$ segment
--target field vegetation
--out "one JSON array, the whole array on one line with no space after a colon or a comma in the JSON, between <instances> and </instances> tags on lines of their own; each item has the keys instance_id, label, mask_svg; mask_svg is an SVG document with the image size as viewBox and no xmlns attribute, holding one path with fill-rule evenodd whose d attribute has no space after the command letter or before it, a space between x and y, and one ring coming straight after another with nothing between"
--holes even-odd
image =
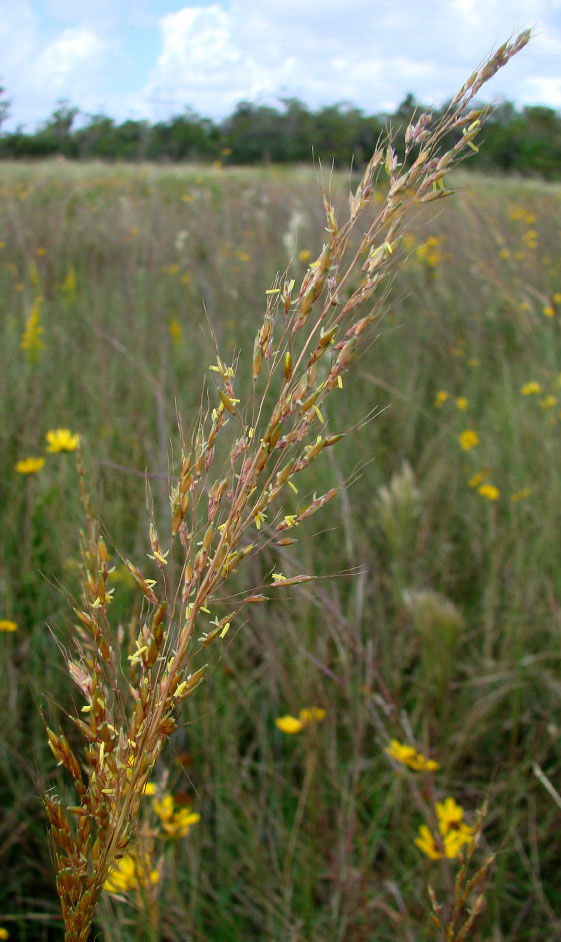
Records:
<instances>
[{"instance_id":1,"label":"field vegetation","mask_svg":"<svg viewBox=\"0 0 561 942\"><path fill-rule=\"evenodd\" d=\"M272 572L316 574L317 581L272 592L267 606L251 605L223 643L211 676L186 703L180 725L149 781L141 833L146 856L115 871L97 916L106 940L151 939L412 940L435 939L427 885L441 902L451 901L460 859L431 844L423 809L429 796L466 839L485 899L471 937L480 940L558 940L561 930L558 862L561 854L560 465L561 459L561 188L548 184L455 173L456 198L424 206L403 236L407 262L389 288L379 334L325 413L330 434L370 421L307 470L292 498L292 513L336 484L340 494L307 523L310 538L264 552L239 579L257 586ZM201 377L216 360L209 322L226 363L252 348L266 293L288 265L298 284L320 251L324 219L318 170L52 163L4 165L0 189L1 475L0 526L0 711L5 720L0 746L0 923L14 940L59 939L63 933L40 792L61 786L45 733L58 711L81 711L59 647L67 648L76 630L70 599L78 593L78 533L83 524L74 436L78 436L93 508L102 513L113 597L110 611L123 639L136 637L143 601L124 559L146 558L147 501L158 521L169 515L168 474L176 473L181 449L176 412L187 427L201 409ZM348 204L349 173L324 176L337 210ZM482 836L474 847L479 811L486 805Z\"/></svg>"}]
</instances>

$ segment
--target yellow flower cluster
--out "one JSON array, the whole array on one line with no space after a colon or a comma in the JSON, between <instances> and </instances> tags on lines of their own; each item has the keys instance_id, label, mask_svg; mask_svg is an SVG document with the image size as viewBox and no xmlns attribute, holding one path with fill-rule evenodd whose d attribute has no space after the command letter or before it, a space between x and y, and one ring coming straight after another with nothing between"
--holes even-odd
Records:
<instances>
[{"instance_id":1,"label":"yellow flower cluster","mask_svg":"<svg viewBox=\"0 0 561 942\"><path fill-rule=\"evenodd\" d=\"M541 385L535 381L531 381L524 384L521 389L521 393L524 395L530 395L537 394L541 393L542 389Z\"/></svg>"},{"instance_id":2,"label":"yellow flower cluster","mask_svg":"<svg viewBox=\"0 0 561 942\"><path fill-rule=\"evenodd\" d=\"M427 758L410 745L401 743L395 739L391 739L390 744L385 750L388 755L400 763L415 771L433 772L439 769L439 765L435 760Z\"/></svg>"},{"instance_id":3,"label":"yellow flower cluster","mask_svg":"<svg viewBox=\"0 0 561 942\"><path fill-rule=\"evenodd\" d=\"M441 262L443 257L440 250L440 246L444 240L443 237L430 236L425 243L419 246L415 250L415 255L419 262L430 269L434 269Z\"/></svg>"},{"instance_id":4,"label":"yellow flower cluster","mask_svg":"<svg viewBox=\"0 0 561 942\"><path fill-rule=\"evenodd\" d=\"M306 727L323 721L326 710L315 706L308 708L304 708L299 711L299 717L288 715L283 716L276 719L275 723L278 729L285 734L292 735L300 733Z\"/></svg>"},{"instance_id":5,"label":"yellow flower cluster","mask_svg":"<svg viewBox=\"0 0 561 942\"><path fill-rule=\"evenodd\" d=\"M462 847L473 842L473 828L463 820L464 811L462 807L458 805L452 797L447 797L444 802L436 802L435 808L438 823L439 839L437 840L427 825L420 825L419 834L415 839L415 843L432 861L444 858L452 859L458 857Z\"/></svg>"},{"instance_id":6,"label":"yellow flower cluster","mask_svg":"<svg viewBox=\"0 0 561 942\"><path fill-rule=\"evenodd\" d=\"M39 294L34 301L25 325L20 346L25 351L29 362L33 362L38 359L45 347L42 337L44 330L40 323L40 310L42 302L42 298Z\"/></svg>"},{"instance_id":7,"label":"yellow flower cluster","mask_svg":"<svg viewBox=\"0 0 561 942\"><path fill-rule=\"evenodd\" d=\"M152 803L153 808L160 821L162 828L169 837L176 838L186 837L192 825L196 824L200 819L200 815L196 813L192 813L189 808L176 808L171 794L165 794L160 797L155 798Z\"/></svg>"}]
</instances>

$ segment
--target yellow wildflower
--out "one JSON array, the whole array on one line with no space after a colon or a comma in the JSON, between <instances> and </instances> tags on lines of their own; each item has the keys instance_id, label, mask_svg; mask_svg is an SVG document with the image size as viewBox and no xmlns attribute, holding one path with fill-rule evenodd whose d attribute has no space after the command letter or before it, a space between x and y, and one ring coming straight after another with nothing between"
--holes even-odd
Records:
<instances>
[{"instance_id":1,"label":"yellow wildflower","mask_svg":"<svg viewBox=\"0 0 561 942\"><path fill-rule=\"evenodd\" d=\"M40 311L43 298L39 295L35 298L28 317L26 321L20 345L22 349L26 351L27 358L29 362L33 362L37 360L45 347L42 337L44 330L40 323Z\"/></svg>"},{"instance_id":2,"label":"yellow wildflower","mask_svg":"<svg viewBox=\"0 0 561 942\"><path fill-rule=\"evenodd\" d=\"M492 484L488 483L482 485L478 487L478 492L480 495L488 500L493 501L497 500L500 496L500 490Z\"/></svg>"},{"instance_id":3,"label":"yellow wildflower","mask_svg":"<svg viewBox=\"0 0 561 942\"><path fill-rule=\"evenodd\" d=\"M395 739L391 739L390 744L385 750L388 755L397 761L415 771L435 771L439 768L439 764L434 760L428 759L414 747L410 745L401 743Z\"/></svg>"},{"instance_id":4,"label":"yellow wildflower","mask_svg":"<svg viewBox=\"0 0 561 942\"><path fill-rule=\"evenodd\" d=\"M299 733L306 727L323 721L326 714L325 710L316 706L306 708L302 708L299 712L299 718L290 715L286 715L275 720L275 724L281 731L287 734L292 735Z\"/></svg>"},{"instance_id":5,"label":"yellow wildflower","mask_svg":"<svg viewBox=\"0 0 561 942\"><path fill-rule=\"evenodd\" d=\"M480 362L479 358L473 357L467 360L468 365L472 367L477 367L480 363Z\"/></svg>"},{"instance_id":6,"label":"yellow wildflower","mask_svg":"<svg viewBox=\"0 0 561 942\"><path fill-rule=\"evenodd\" d=\"M467 429L460 434L458 438L460 445L463 451L468 451L477 445L479 441L477 433L471 429Z\"/></svg>"},{"instance_id":7,"label":"yellow wildflower","mask_svg":"<svg viewBox=\"0 0 561 942\"><path fill-rule=\"evenodd\" d=\"M456 398L456 407L461 411L466 411L468 407L468 401L466 397L461 396Z\"/></svg>"},{"instance_id":8,"label":"yellow wildflower","mask_svg":"<svg viewBox=\"0 0 561 942\"><path fill-rule=\"evenodd\" d=\"M458 830L449 830L445 835L441 835L442 839L442 850L441 852L434 836L426 825L421 825L419 829L419 834L414 843L432 860L436 860L444 858L451 859L458 857L463 846L472 842L473 838L472 832L468 825L462 824Z\"/></svg>"},{"instance_id":9,"label":"yellow wildflower","mask_svg":"<svg viewBox=\"0 0 561 942\"><path fill-rule=\"evenodd\" d=\"M439 264L442 259L442 255L439 248L440 245L443 241L443 237L430 236L425 243L419 246L415 250L415 255L419 261L430 269L434 269Z\"/></svg>"},{"instance_id":10,"label":"yellow wildflower","mask_svg":"<svg viewBox=\"0 0 561 942\"><path fill-rule=\"evenodd\" d=\"M430 859L435 860L445 858L452 859L458 856L463 846L473 841L473 830L463 819L463 808L457 804L452 797L448 797L442 802L436 802L435 808L441 842L439 844L427 825L421 825L415 843Z\"/></svg>"},{"instance_id":11,"label":"yellow wildflower","mask_svg":"<svg viewBox=\"0 0 561 942\"><path fill-rule=\"evenodd\" d=\"M521 393L524 395L528 395L537 394L542 391L542 387L537 381L531 381L524 384L521 389Z\"/></svg>"},{"instance_id":12,"label":"yellow wildflower","mask_svg":"<svg viewBox=\"0 0 561 942\"><path fill-rule=\"evenodd\" d=\"M441 859L443 855L440 850L433 835L426 824L422 824L419 829L419 834L415 839L415 843L423 853L432 860L436 860Z\"/></svg>"},{"instance_id":13,"label":"yellow wildflower","mask_svg":"<svg viewBox=\"0 0 561 942\"><path fill-rule=\"evenodd\" d=\"M164 824L164 828L170 836L181 838L187 836L192 825L198 823L201 816L197 813L193 813L187 808L182 808L175 812L172 820L168 824Z\"/></svg>"},{"instance_id":14,"label":"yellow wildflower","mask_svg":"<svg viewBox=\"0 0 561 942\"><path fill-rule=\"evenodd\" d=\"M21 474L32 474L41 470L45 463L45 459L41 457L36 458L32 457L27 457L29 458L22 459L17 462L15 466L15 471Z\"/></svg>"},{"instance_id":15,"label":"yellow wildflower","mask_svg":"<svg viewBox=\"0 0 561 942\"><path fill-rule=\"evenodd\" d=\"M158 870L151 868L148 856L146 856L146 862L143 867L131 854L125 854L111 869L104 885L104 889L111 894L118 894L150 884L158 884L160 876Z\"/></svg>"},{"instance_id":16,"label":"yellow wildflower","mask_svg":"<svg viewBox=\"0 0 561 942\"><path fill-rule=\"evenodd\" d=\"M305 262L310 258L311 254L310 250L304 249L299 252L299 259L301 262Z\"/></svg>"},{"instance_id":17,"label":"yellow wildflower","mask_svg":"<svg viewBox=\"0 0 561 942\"><path fill-rule=\"evenodd\" d=\"M9 620L4 619L0 619L0 632L13 632L17 630L17 623Z\"/></svg>"},{"instance_id":18,"label":"yellow wildflower","mask_svg":"<svg viewBox=\"0 0 561 942\"><path fill-rule=\"evenodd\" d=\"M180 323L175 316L170 322L169 327L169 332L173 342L177 343L181 340L182 336L182 329Z\"/></svg>"},{"instance_id":19,"label":"yellow wildflower","mask_svg":"<svg viewBox=\"0 0 561 942\"><path fill-rule=\"evenodd\" d=\"M439 825L444 825L446 830L453 826L458 826L463 819L463 808L456 803L454 797L448 797L442 802L436 802L435 809Z\"/></svg>"},{"instance_id":20,"label":"yellow wildflower","mask_svg":"<svg viewBox=\"0 0 561 942\"><path fill-rule=\"evenodd\" d=\"M550 305L545 305L542 310L544 316L551 318L554 316L555 312L554 308Z\"/></svg>"},{"instance_id":21,"label":"yellow wildflower","mask_svg":"<svg viewBox=\"0 0 561 942\"><path fill-rule=\"evenodd\" d=\"M553 295L553 301L555 305L561 304L561 293L558 292Z\"/></svg>"},{"instance_id":22,"label":"yellow wildflower","mask_svg":"<svg viewBox=\"0 0 561 942\"><path fill-rule=\"evenodd\" d=\"M436 408L440 408L448 398L449 395L447 391L443 390L439 390L435 396L434 405Z\"/></svg>"},{"instance_id":23,"label":"yellow wildflower","mask_svg":"<svg viewBox=\"0 0 561 942\"><path fill-rule=\"evenodd\" d=\"M155 812L158 817L163 828L167 835L173 838L185 837L188 833L192 825L196 823L200 820L200 815L196 813L192 813L189 808L182 808L176 809L172 794L165 794L160 798L153 799L152 805Z\"/></svg>"},{"instance_id":24,"label":"yellow wildflower","mask_svg":"<svg viewBox=\"0 0 561 942\"><path fill-rule=\"evenodd\" d=\"M104 889L110 893L121 893L135 888L138 884L134 860L130 854L127 854L112 867L104 884Z\"/></svg>"},{"instance_id":25,"label":"yellow wildflower","mask_svg":"<svg viewBox=\"0 0 561 942\"><path fill-rule=\"evenodd\" d=\"M473 841L473 829L463 821L464 809L456 803L453 797L448 797L442 802L436 802L435 808L441 835L444 840L445 856L450 857L457 856L462 846Z\"/></svg>"},{"instance_id":26,"label":"yellow wildflower","mask_svg":"<svg viewBox=\"0 0 561 942\"><path fill-rule=\"evenodd\" d=\"M7 929L3 927L0 927L0 940L8 940L9 938L9 933Z\"/></svg>"},{"instance_id":27,"label":"yellow wildflower","mask_svg":"<svg viewBox=\"0 0 561 942\"><path fill-rule=\"evenodd\" d=\"M554 407L557 403L557 397L553 395L546 395L540 402L540 406L544 409L549 409Z\"/></svg>"},{"instance_id":28,"label":"yellow wildflower","mask_svg":"<svg viewBox=\"0 0 561 942\"><path fill-rule=\"evenodd\" d=\"M299 711L299 717L304 726L323 721L326 714L325 709L314 706L308 708L304 708Z\"/></svg>"},{"instance_id":29,"label":"yellow wildflower","mask_svg":"<svg viewBox=\"0 0 561 942\"><path fill-rule=\"evenodd\" d=\"M54 430L49 430L46 435L47 441L47 446L46 450L51 453L70 452L77 448L79 441L79 434L72 435L69 429L63 428Z\"/></svg>"}]
</instances>

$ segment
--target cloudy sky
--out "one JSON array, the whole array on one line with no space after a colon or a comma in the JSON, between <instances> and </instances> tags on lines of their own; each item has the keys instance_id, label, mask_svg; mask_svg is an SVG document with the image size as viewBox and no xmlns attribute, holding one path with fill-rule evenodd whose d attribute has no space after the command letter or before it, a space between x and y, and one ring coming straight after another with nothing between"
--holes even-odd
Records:
<instances>
[{"instance_id":1,"label":"cloudy sky","mask_svg":"<svg viewBox=\"0 0 561 942\"><path fill-rule=\"evenodd\" d=\"M11 125L35 126L51 113L62 98L89 114L104 112L120 120L129 117L161 120L188 107L216 119L230 113L238 101L274 102L278 97L295 96L314 107L346 100L371 113L392 109L411 90L425 103L439 103L451 95L490 50L523 27L535 28L533 44L492 81L487 97L506 97L520 104L542 103L561 109L561 0L362 0L197 0L28 0L0 0L0 79L12 103Z\"/></svg>"}]
</instances>

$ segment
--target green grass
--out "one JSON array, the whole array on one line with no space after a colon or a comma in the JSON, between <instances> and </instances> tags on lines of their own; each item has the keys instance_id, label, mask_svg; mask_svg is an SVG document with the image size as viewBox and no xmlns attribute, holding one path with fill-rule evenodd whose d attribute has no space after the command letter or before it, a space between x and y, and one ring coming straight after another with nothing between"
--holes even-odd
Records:
<instances>
[{"instance_id":1,"label":"green grass","mask_svg":"<svg viewBox=\"0 0 561 942\"><path fill-rule=\"evenodd\" d=\"M347 480L344 494L313 519L293 550L302 571L336 575L251 611L209 680L191 701L164 761L174 790L189 793L202 820L185 840L167 847L160 907L161 940L208 939L349 940L432 939L425 883L447 898L442 867L423 858L413 842L422 819L405 778L395 775L383 751L388 735L404 739L399 717L406 711L418 742L427 745L443 767L435 779L439 797L452 794L470 817L486 798L489 808L479 860L492 850L498 855L475 940L553 940L559 937L559 807L532 769L536 762L557 791L561 790L560 507L561 309L560 187L458 175L459 195L420 217L411 232L409 263L393 286L380 337L348 377L329 431L340 431L377 408L381 413L306 478L300 498ZM290 259L283 238L296 211L301 217L293 275L300 279L307 268L298 251L318 252L323 224L319 185L313 172L53 164L4 166L0 193L1 476L0 617L18 622L17 633L0 635L0 711L7 721L0 745L0 921L17 940L58 939L62 934L39 794L59 780L40 717L74 702L60 650L74 630L66 593L74 590L80 509L73 455L49 455L42 471L27 478L14 472L16 460L43 454L47 429L67 426L82 436L89 482L111 543L139 562L148 550L144 470L150 473L157 516L166 515L168 460L178 452L175 403L186 429L200 406L203 376L213 357L207 314L226 358L239 353L246 374L267 288ZM465 620L442 685L438 638L429 645L403 600L403 590L431 588L452 599ZM391 540L383 523L377 494L408 460L419 492L418 512L399 520ZM133 906L107 902L100 923L108 940L144 938ZM326 708L326 721L293 738L281 735L274 718L312 703ZM20 346L26 320L38 294L45 350L31 363ZM125 628L139 613L138 599L121 573L112 610ZM486 501L467 481L483 468L500 491L499 501ZM479 445L463 453L457 437L466 428L477 429ZM416 250L432 235L442 239L429 261ZM332 179L336 202L347 200L347 175ZM520 388L534 379L542 393L524 397ZM433 404L439 389L450 395L441 408ZM526 488L532 493L515 503L510 497ZM461 395L469 401L465 413L454 402ZM547 394L560 400L546 409Z\"/></svg>"}]
</instances>

